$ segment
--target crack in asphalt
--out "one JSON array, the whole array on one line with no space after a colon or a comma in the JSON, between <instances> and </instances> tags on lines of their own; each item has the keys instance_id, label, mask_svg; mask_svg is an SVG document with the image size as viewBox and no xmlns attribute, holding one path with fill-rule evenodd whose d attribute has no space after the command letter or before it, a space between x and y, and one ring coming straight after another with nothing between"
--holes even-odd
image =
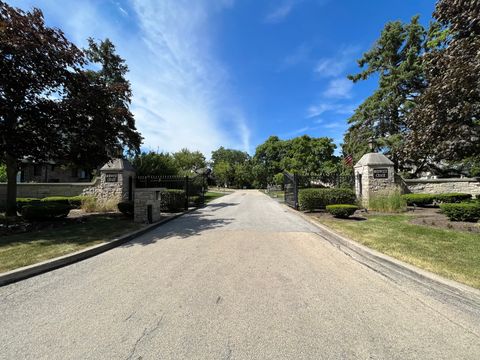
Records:
<instances>
[{"instance_id":1,"label":"crack in asphalt","mask_svg":"<svg viewBox=\"0 0 480 360\"><path fill-rule=\"evenodd\" d=\"M162 315L152 328L149 331L147 326L141 335L136 341L129 355L126 359L131 360L135 354L139 345L144 339L152 334L156 331L157 331L161 324L164 318L164 317L163 313ZM141 356L137 359L141 359L142 357Z\"/></svg>"}]
</instances>

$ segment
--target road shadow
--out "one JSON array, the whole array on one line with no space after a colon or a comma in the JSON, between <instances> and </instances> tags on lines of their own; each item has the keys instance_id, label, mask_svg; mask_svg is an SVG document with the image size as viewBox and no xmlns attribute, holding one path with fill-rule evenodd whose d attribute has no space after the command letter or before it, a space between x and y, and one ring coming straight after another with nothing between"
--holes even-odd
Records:
<instances>
[{"instance_id":1,"label":"road shadow","mask_svg":"<svg viewBox=\"0 0 480 360\"><path fill-rule=\"evenodd\" d=\"M237 206L238 204L239 203L225 202L221 202L219 203L213 203L207 204L205 208L209 209L212 211L216 211L222 208L234 206Z\"/></svg>"},{"instance_id":2,"label":"road shadow","mask_svg":"<svg viewBox=\"0 0 480 360\"><path fill-rule=\"evenodd\" d=\"M179 218L165 224L140 237L134 239L121 246L127 247L139 244L144 246L174 237L184 239L195 236L201 235L204 231L211 230L223 227L233 222L234 218L222 218L210 213L204 209L187 214ZM219 208L218 204L214 204ZM227 204L222 207L228 206Z\"/></svg>"}]
</instances>

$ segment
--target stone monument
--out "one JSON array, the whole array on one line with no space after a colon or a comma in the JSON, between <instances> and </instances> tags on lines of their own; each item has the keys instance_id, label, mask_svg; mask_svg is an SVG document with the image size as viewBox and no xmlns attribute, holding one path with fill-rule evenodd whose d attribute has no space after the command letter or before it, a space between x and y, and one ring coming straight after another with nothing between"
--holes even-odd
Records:
<instances>
[{"instance_id":1,"label":"stone monument","mask_svg":"<svg viewBox=\"0 0 480 360\"><path fill-rule=\"evenodd\" d=\"M369 199L373 196L374 193L379 193L384 194L398 190L395 182L394 163L384 155L380 153L367 153L360 159L354 167L355 175L355 189L357 197L363 206L368 208Z\"/></svg>"}]
</instances>

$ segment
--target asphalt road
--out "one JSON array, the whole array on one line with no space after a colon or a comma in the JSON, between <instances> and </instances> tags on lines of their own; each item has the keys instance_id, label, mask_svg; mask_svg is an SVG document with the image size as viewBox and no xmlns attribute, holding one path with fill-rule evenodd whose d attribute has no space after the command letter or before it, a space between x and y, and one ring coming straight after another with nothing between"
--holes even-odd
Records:
<instances>
[{"instance_id":1,"label":"asphalt road","mask_svg":"<svg viewBox=\"0 0 480 360\"><path fill-rule=\"evenodd\" d=\"M462 310L435 296L385 276L380 272L356 261L320 237L315 227L261 193L254 191L240 191L219 199L207 207L173 221L123 246L98 256L0 289L0 359L403 359L480 359L480 316Z\"/></svg>"}]
</instances>

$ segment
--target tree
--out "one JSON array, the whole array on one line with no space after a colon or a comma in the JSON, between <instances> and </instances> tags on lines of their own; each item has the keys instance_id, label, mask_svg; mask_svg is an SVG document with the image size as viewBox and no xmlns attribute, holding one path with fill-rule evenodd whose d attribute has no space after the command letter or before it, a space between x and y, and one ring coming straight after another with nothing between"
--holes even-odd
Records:
<instances>
[{"instance_id":1,"label":"tree","mask_svg":"<svg viewBox=\"0 0 480 360\"><path fill-rule=\"evenodd\" d=\"M175 153L174 152L173 157L177 167L183 174L188 175L196 172L202 169L206 168L206 161L205 157L201 152L197 151L191 151L185 148Z\"/></svg>"},{"instance_id":2,"label":"tree","mask_svg":"<svg viewBox=\"0 0 480 360\"><path fill-rule=\"evenodd\" d=\"M426 85L422 66L422 58L425 48L426 31L419 23L419 16L414 16L409 24L403 24L399 21L387 23L380 37L374 45L358 62L359 66L366 69L357 74L348 77L355 82L369 78L374 74L378 75L379 79L378 89L357 108L354 114L348 121L352 125L348 132L354 132L353 136L347 136L345 140L346 148L350 147L349 140L361 140L363 144L359 148L365 149L368 142L373 142L375 150L382 150L391 157L397 169L405 166L405 159L400 157L404 134L406 130L406 118L415 106L415 100L422 92ZM368 140L357 135L371 134L373 138Z\"/></svg>"},{"instance_id":3,"label":"tree","mask_svg":"<svg viewBox=\"0 0 480 360\"><path fill-rule=\"evenodd\" d=\"M16 216L16 177L20 159L28 157L39 161L53 158L63 139L61 133L65 126L64 118L59 117L61 99L65 95L63 90L73 75L84 63L82 52L74 45L68 41L60 30L46 27L42 12L37 9L27 12L12 7L0 1L0 161L5 162L7 173L7 215Z\"/></svg>"},{"instance_id":4,"label":"tree","mask_svg":"<svg viewBox=\"0 0 480 360\"><path fill-rule=\"evenodd\" d=\"M214 176L219 184L227 186L233 186L242 187L250 184L251 167L249 166L250 158L248 153L237 150L220 147L220 148L212 152L212 168Z\"/></svg>"},{"instance_id":5,"label":"tree","mask_svg":"<svg viewBox=\"0 0 480 360\"><path fill-rule=\"evenodd\" d=\"M284 171L305 175L310 175L336 171L336 165L339 159L333 155L336 147L332 139L324 137L315 138L305 135L288 140L281 140L275 136L271 136L262 144L257 147L255 155L253 159L253 167L252 171L255 171L254 182L260 184L264 187L268 184L275 184L275 176Z\"/></svg>"},{"instance_id":6,"label":"tree","mask_svg":"<svg viewBox=\"0 0 480 360\"><path fill-rule=\"evenodd\" d=\"M152 175L177 175L179 171L177 165L173 156L168 153L159 153L151 152L147 153L143 152L132 159L132 165L135 167L137 175L141 176Z\"/></svg>"},{"instance_id":7,"label":"tree","mask_svg":"<svg viewBox=\"0 0 480 360\"><path fill-rule=\"evenodd\" d=\"M7 166L7 215L16 216L16 175L20 161L26 158L35 161L53 160L93 167L119 154L124 146L130 151L137 152L142 138L136 130L133 117L129 110L131 94L129 83L124 78L127 69L122 59L115 54L113 44L107 40L99 45L90 40L90 48L84 53L68 40L60 29L46 27L41 10L35 9L28 13L0 1L0 159ZM84 66L97 62L102 67L98 72Z\"/></svg>"},{"instance_id":8,"label":"tree","mask_svg":"<svg viewBox=\"0 0 480 360\"><path fill-rule=\"evenodd\" d=\"M424 56L424 65L428 87L418 99L418 104L408 118L409 131L406 137L404 152L406 156L416 159L420 163L447 161L461 161L478 158L480 152L480 7L477 1L457 0L439 0L433 16L438 22L431 27L429 44L435 47Z\"/></svg>"},{"instance_id":9,"label":"tree","mask_svg":"<svg viewBox=\"0 0 480 360\"><path fill-rule=\"evenodd\" d=\"M132 94L130 83L125 77L128 71L125 61L116 53L114 44L108 39L98 43L89 38L89 48L84 51L90 68L77 71L72 81L66 85L69 91L62 104L63 117L70 121L68 125L62 129L63 133L68 134L68 138L75 141L65 141L68 145L62 157L77 165L92 169L97 167L114 157L120 156L125 149L134 154L138 152L142 139L135 127L135 121L133 115L129 110ZM98 71L91 70L96 65L101 67Z\"/></svg>"}]
</instances>

